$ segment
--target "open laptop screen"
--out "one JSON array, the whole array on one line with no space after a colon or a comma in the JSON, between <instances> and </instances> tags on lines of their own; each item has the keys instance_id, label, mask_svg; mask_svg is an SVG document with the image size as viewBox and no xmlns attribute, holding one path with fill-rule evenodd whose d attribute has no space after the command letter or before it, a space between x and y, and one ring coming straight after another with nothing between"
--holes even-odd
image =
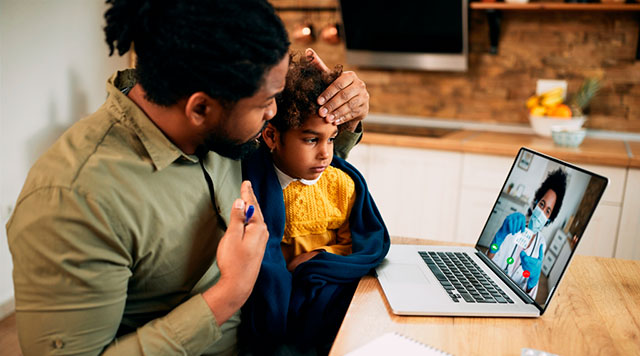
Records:
<instances>
[{"instance_id":1,"label":"open laptop screen","mask_svg":"<svg viewBox=\"0 0 640 356\"><path fill-rule=\"evenodd\" d=\"M566 268L607 185L607 178L522 147L503 186L476 246L480 252L486 254L499 270L503 272L544 310Z\"/></svg>"}]
</instances>

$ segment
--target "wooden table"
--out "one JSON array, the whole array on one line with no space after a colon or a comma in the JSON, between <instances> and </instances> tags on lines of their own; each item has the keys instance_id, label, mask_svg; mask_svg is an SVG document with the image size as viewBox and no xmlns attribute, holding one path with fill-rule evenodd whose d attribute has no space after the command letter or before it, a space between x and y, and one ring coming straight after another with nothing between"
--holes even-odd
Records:
<instances>
[{"instance_id":1,"label":"wooden table","mask_svg":"<svg viewBox=\"0 0 640 356\"><path fill-rule=\"evenodd\" d=\"M388 332L396 332L455 355L521 355L521 348L531 348L561 355L640 355L640 261L636 261L575 255L545 314L538 318L427 317L401 316L393 314L376 278L368 275L362 278L329 355L343 355ZM442 244L436 241L395 238L393 243Z\"/></svg>"}]
</instances>

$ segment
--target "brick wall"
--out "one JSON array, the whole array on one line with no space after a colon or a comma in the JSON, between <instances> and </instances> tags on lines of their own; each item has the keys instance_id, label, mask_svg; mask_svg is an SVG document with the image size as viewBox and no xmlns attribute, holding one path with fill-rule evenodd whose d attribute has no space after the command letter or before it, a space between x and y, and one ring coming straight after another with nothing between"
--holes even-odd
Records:
<instances>
[{"instance_id":1,"label":"brick wall","mask_svg":"<svg viewBox=\"0 0 640 356\"><path fill-rule=\"evenodd\" d=\"M470 41L469 70L464 73L399 70L375 70L352 67L346 64L344 43L334 46L318 40L308 45L293 42L292 49L300 51L309 46L314 48L329 65L344 64L346 70L355 70L367 84L371 97L371 112L499 123L529 123L524 101L535 91L536 80L540 78L568 80L570 93L576 91L585 77L598 76L602 78L603 89L591 103L587 128L634 132L640 132L640 61L635 60L640 20L639 13L634 12L522 11L503 11L498 55L489 54L488 25L484 11L470 10ZM290 34L295 26L305 21L311 22L317 34L326 25L340 20L339 13L331 11L279 11ZM337 6L336 0L270 0L277 7Z\"/></svg>"}]
</instances>

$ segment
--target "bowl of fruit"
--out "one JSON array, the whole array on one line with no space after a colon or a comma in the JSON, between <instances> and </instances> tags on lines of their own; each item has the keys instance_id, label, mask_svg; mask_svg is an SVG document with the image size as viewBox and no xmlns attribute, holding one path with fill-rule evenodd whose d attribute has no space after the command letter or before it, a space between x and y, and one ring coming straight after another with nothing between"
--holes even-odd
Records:
<instances>
[{"instance_id":1,"label":"bowl of fruit","mask_svg":"<svg viewBox=\"0 0 640 356\"><path fill-rule=\"evenodd\" d=\"M570 101L566 101L566 81L563 86L561 81L547 81L541 85L539 80L537 93L529 98L526 103L529 113L529 120L532 128L538 135L549 137L552 135L552 127L558 130L573 131L581 129L587 119L583 112L592 98L600 88L599 80L594 78L588 78L583 84ZM548 83L555 84L561 84L550 89Z\"/></svg>"}]
</instances>

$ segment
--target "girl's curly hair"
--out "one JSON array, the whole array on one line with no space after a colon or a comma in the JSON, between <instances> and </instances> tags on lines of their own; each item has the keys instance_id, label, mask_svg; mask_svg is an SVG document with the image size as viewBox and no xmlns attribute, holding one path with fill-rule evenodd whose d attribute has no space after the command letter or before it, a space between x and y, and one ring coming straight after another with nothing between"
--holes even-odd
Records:
<instances>
[{"instance_id":1,"label":"girl's curly hair","mask_svg":"<svg viewBox=\"0 0 640 356\"><path fill-rule=\"evenodd\" d=\"M296 60L297 54L291 54L290 63L284 90L276 99L278 109L275 117L269 121L278 131L284 132L292 128L297 128L302 126L307 119L317 114L320 106L316 101L320 95L342 72L342 65L337 65L332 72L324 72L316 67L303 56Z\"/></svg>"}]
</instances>

